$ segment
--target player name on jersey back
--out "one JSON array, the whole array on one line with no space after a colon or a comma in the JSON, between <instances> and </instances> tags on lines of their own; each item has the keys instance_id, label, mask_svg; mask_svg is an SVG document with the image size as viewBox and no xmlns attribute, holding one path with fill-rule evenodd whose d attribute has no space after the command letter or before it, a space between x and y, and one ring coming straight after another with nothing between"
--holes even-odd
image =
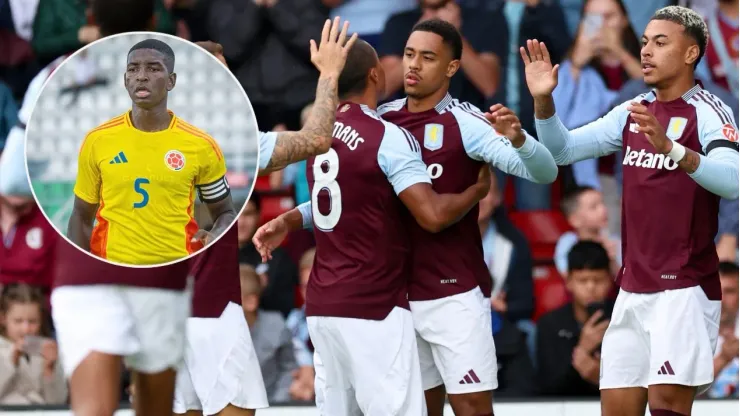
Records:
<instances>
[{"instance_id":1,"label":"player name on jersey back","mask_svg":"<svg viewBox=\"0 0 740 416\"><path fill-rule=\"evenodd\" d=\"M412 259L409 289L409 300L414 301L437 299L467 292L479 286L486 297L491 296L492 280L484 259L478 221L478 207L477 205L460 220L439 233L431 233L425 230L411 217L405 221L411 237ZM448 95L436 108L421 113L412 113L407 110L404 99L385 104L378 110L382 118L410 131L422 144L422 158L428 169L434 190L438 193L459 193L476 183L482 162L471 158L465 148L460 126L465 123L470 130L492 129L487 121Z\"/></svg>"},{"instance_id":2,"label":"player name on jersey back","mask_svg":"<svg viewBox=\"0 0 740 416\"><path fill-rule=\"evenodd\" d=\"M192 237L199 229L193 214L196 192L204 202L216 202L228 196L229 190L225 179L226 167L223 154L213 138L172 114L172 121L166 130L155 132L143 132L134 127L128 112L92 130L81 145L75 195L88 203L100 205L90 244L91 252L100 257L119 263L138 265L159 264L184 258L193 251L190 244Z\"/></svg>"},{"instance_id":3,"label":"player name on jersey back","mask_svg":"<svg viewBox=\"0 0 740 416\"><path fill-rule=\"evenodd\" d=\"M405 209L396 195L403 186L420 181L429 183L418 152L418 144L396 127L383 122L367 107L352 103L341 103L338 108L331 149L327 153L310 159L307 164L307 177L310 189L317 251L307 289L306 312L308 316L335 316L379 320L384 319L395 306L408 308L406 293L409 246L402 213ZM407 169L402 166L413 165L413 158L417 161L416 169Z\"/></svg>"},{"instance_id":4,"label":"player name on jersey back","mask_svg":"<svg viewBox=\"0 0 740 416\"><path fill-rule=\"evenodd\" d=\"M666 156L658 154L642 133L638 131L624 104L605 117L613 117L615 129L621 129L622 143L623 153L623 192L622 217L623 267L618 276L619 285L628 292L649 293L700 285L710 299L721 299L717 268L718 262L714 241L718 224L719 197L698 184L672 160ZM735 129L726 106L713 96L697 86L681 98L667 103L658 101L653 93L643 95L634 100L642 102L664 127L668 138L700 154L708 153L719 147L732 148L725 126Z\"/></svg>"}]
</instances>

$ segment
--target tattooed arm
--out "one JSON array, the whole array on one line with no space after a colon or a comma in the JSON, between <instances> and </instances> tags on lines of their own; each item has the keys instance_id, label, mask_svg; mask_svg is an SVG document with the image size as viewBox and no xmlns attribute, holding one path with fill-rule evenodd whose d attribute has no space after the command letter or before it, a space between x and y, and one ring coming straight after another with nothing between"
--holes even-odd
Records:
<instances>
[{"instance_id":1,"label":"tattooed arm","mask_svg":"<svg viewBox=\"0 0 740 416\"><path fill-rule=\"evenodd\" d=\"M338 76L334 75L326 76L322 75L319 79L316 95L316 99L307 121L300 131L290 132L281 132L277 134L272 154L266 167L259 172L263 174L282 169L291 164L327 152L331 146L336 108L338 104L337 90Z\"/></svg>"},{"instance_id":2,"label":"tattooed arm","mask_svg":"<svg viewBox=\"0 0 740 416\"><path fill-rule=\"evenodd\" d=\"M324 25L319 45L314 40L310 41L311 60L320 73L315 101L310 115L302 130L295 132L279 132L272 143L261 144L261 174L267 173L284 168L288 165L327 152L331 146L336 108L338 104L338 80L346 62L348 52L358 38L356 32L347 40L347 33L349 26L349 22L345 21L340 30L340 18L336 17L333 21L327 20Z\"/></svg>"}]
</instances>

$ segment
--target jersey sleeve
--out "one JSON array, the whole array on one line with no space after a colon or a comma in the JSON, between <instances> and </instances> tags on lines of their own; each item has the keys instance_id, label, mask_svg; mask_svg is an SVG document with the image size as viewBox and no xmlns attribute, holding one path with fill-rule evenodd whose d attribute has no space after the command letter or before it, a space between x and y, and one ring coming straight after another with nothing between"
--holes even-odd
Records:
<instances>
[{"instance_id":1,"label":"jersey sleeve","mask_svg":"<svg viewBox=\"0 0 740 416\"><path fill-rule=\"evenodd\" d=\"M701 186L713 193L727 199L736 199L738 195L738 132L732 113L726 105L711 95L706 94L701 97L705 104L697 108L698 135L704 155L700 155L699 165L695 171L688 175Z\"/></svg>"},{"instance_id":2,"label":"jersey sleeve","mask_svg":"<svg viewBox=\"0 0 740 416\"><path fill-rule=\"evenodd\" d=\"M216 203L226 198L230 193L230 189L226 177L227 169L223 153L217 143L210 137L207 146L203 146L199 152L199 161L201 162L195 184L201 201L205 203Z\"/></svg>"},{"instance_id":3,"label":"jersey sleeve","mask_svg":"<svg viewBox=\"0 0 740 416\"><path fill-rule=\"evenodd\" d=\"M276 143L278 133L274 132L265 133L259 132L259 169L265 169L268 165L273 153Z\"/></svg>"},{"instance_id":4,"label":"jersey sleeve","mask_svg":"<svg viewBox=\"0 0 740 416\"><path fill-rule=\"evenodd\" d=\"M91 204L100 204L100 189L102 181L101 172L95 154L95 144L99 136L89 134L82 143L78 158L78 170L74 190L74 194L81 199Z\"/></svg>"},{"instance_id":5,"label":"jersey sleeve","mask_svg":"<svg viewBox=\"0 0 740 416\"><path fill-rule=\"evenodd\" d=\"M596 158L614 153L622 148L623 139L622 135L629 113L627 108L632 101L642 101L642 96L625 102L616 107L600 118L582 127L569 131L556 114L545 120L536 119L535 123L538 139L550 151L558 165L568 165L581 160Z\"/></svg>"},{"instance_id":6,"label":"jersey sleeve","mask_svg":"<svg viewBox=\"0 0 740 416\"><path fill-rule=\"evenodd\" d=\"M296 207L302 216L302 225L304 229L309 229L313 228L313 213L311 201L308 201L301 204Z\"/></svg>"},{"instance_id":7,"label":"jersey sleeve","mask_svg":"<svg viewBox=\"0 0 740 416\"><path fill-rule=\"evenodd\" d=\"M396 193L399 194L409 187L418 183L432 183L426 170L426 166L422 159L420 146L416 139L408 131L386 122L386 131L378 151L378 163L392 185Z\"/></svg>"},{"instance_id":8,"label":"jersey sleeve","mask_svg":"<svg viewBox=\"0 0 740 416\"><path fill-rule=\"evenodd\" d=\"M509 139L497 132L478 109L469 104L465 103L452 109L459 126L464 147L469 157L492 165L506 173L521 177L537 183L552 183L557 176L558 168L552 156L545 147L524 131L526 138L524 144L518 148L514 148Z\"/></svg>"}]
</instances>

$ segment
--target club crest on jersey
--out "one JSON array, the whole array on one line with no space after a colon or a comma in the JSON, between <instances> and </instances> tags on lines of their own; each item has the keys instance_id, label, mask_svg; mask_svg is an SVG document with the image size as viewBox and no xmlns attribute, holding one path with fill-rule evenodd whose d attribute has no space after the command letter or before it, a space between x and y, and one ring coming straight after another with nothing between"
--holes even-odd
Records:
<instances>
[{"instance_id":1,"label":"club crest on jersey","mask_svg":"<svg viewBox=\"0 0 740 416\"><path fill-rule=\"evenodd\" d=\"M722 128L722 133L724 137L728 140L732 142L737 142L738 140L738 134L736 129L730 124L725 124Z\"/></svg>"},{"instance_id":2,"label":"club crest on jersey","mask_svg":"<svg viewBox=\"0 0 740 416\"><path fill-rule=\"evenodd\" d=\"M673 141L677 140L681 137L688 122L687 118L677 117L672 117L669 122L666 132L666 137Z\"/></svg>"},{"instance_id":3,"label":"club crest on jersey","mask_svg":"<svg viewBox=\"0 0 740 416\"><path fill-rule=\"evenodd\" d=\"M25 238L27 246L32 249L37 250L41 248L43 244L43 236L41 228L37 227L32 227L26 234Z\"/></svg>"},{"instance_id":4,"label":"club crest on jersey","mask_svg":"<svg viewBox=\"0 0 740 416\"><path fill-rule=\"evenodd\" d=\"M424 147L431 151L439 150L442 147L443 143L444 126L440 124L429 124L425 125L424 142Z\"/></svg>"},{"instance_id":5,"label":"club crest on jersey","mask_svg":"<svg viewBox=\"0 0 740 416\"><path fill-rule=\"evenodd\" d=\"M179 151L175 150L171 150L166 153L164 160L165 164L168 168L174 171L180 171L184 167L185 163L185 156Z\"/></svg>"}]
</instances>

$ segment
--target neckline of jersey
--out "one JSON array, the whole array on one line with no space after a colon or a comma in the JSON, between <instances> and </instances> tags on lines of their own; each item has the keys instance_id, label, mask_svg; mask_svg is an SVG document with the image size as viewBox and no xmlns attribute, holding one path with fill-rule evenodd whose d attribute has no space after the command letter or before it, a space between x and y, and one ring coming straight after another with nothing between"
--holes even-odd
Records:
<instances>
[{"instance_id":1,"label":"neckline of jersey","mask_svg":"<svg viewBox=\"0 0 740 416\"><path fill-rule=\"evenodd\" d=\"M170 123L166 129L158 131L152 132L143 131L135 127L131 119L131 109L125 113L125 121L128 127L134 129L137 133L145 135L156 135L160 134L167 133L173 130L176 124L178 119L174 112L168 109L167 111L172 117Z\"/></svg>"}]
</instances>

